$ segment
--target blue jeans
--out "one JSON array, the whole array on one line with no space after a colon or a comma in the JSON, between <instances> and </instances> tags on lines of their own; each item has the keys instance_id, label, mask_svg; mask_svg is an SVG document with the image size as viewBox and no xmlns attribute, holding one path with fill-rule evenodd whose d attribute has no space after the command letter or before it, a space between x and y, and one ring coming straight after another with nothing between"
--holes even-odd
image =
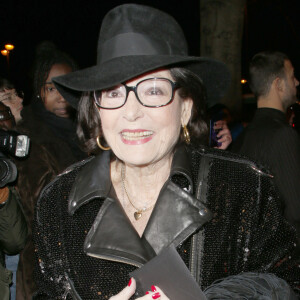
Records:
<instances>
[{"instance_id":1,"label":"blue jeans","mask_svg":"<svg viewBox=\"0 0 300 300\"><path fill-rule=\"evenodd\" d=\"M18 265L19 257L19 255L14 255L12 256L6 255L6 267L7 269L12 271L13 273L13 282L11 286L10 285L11 300L15 300L16 298L16 273Z\"/></svg>"}]
</instances>

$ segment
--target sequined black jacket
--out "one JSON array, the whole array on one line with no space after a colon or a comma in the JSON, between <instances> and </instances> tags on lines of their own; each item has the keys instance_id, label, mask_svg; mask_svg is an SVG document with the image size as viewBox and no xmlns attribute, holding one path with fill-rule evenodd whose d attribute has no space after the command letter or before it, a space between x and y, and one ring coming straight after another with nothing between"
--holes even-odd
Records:
<instances>
[{"instance_id":1,"label":"sequined black jacket","mask_svg":"<svg viewBox=\"0 0 300 300\"><path fill-rule=\"evenodd\" d=\"M129 221L118 201L110 179L110 153L105 153L72 166L44 189L37 206L34 233L37 257L36 276L40 288L35 299L107 299L121 290L129 280L128 274L148 261L170 244L174 244L183 260L203 289L210 285L217 279L249 271L274 273L295 288L299 287L300 271L291 254L295 246L295 230L283 219L279 201L270 175L256 166L253 162L227 152L213 149L178 147L174 156L169 180L164 185L142 237L140 238Z\"/></svg>"}]
</instances>

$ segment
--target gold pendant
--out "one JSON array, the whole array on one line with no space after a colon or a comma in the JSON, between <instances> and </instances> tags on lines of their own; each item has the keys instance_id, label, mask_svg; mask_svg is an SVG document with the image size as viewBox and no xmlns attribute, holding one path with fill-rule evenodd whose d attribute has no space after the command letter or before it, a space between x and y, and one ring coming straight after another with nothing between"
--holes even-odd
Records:
<instances>
[{"instance_id":1,"label":"gold pendant","mask_svg":"<svg viewBox=\"0 0 300 300\"><path fill-rule=\"evenodd\" d=\"M138 211L134 213L134 217L137 221L138 220L142 217L142 212L140 211Z\"/></svg>"}]
</instances>

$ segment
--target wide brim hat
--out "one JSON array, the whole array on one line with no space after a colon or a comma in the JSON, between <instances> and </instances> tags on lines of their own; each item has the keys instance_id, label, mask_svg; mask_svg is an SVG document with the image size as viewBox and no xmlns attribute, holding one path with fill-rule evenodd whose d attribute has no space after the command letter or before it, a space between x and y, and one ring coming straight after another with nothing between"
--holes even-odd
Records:
<instances>
[{"instance_id":1,"label":"wide brim hat","mask_svg":"<svg viewBox=\"0 0 300 300\"><path fill-rule=\"evenodd\" d=\"M73 107L77 108L82 92L86 92L108 88L124 82L143 74L160 68L181 67L187 68L197 74L202 80L206 88L207 98L210 104L216 103L224 96L230 83L230 73L225 64L212 58L189 56L185 37L181 28L174 18L164 12L148 6L133 4L126 4L115 7L107 13L103 20L100 31L97 50L97 65L52 79L58 90Z\"/></svg>"}]
</instances>

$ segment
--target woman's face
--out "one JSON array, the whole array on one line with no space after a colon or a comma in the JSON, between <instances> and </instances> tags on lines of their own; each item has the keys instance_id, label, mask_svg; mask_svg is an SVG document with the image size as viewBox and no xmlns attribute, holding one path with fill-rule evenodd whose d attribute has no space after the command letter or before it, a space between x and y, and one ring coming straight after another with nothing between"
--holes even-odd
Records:
<instances>
[{"instance_id":1,"label":"woman's face","mask_svg":"<svg viewBox=\"0 0 300 300\"><path fill-rule=\"evenodd\" d=\"M57 90L55 86L52 81L53 77L64 75L72 72L71 66L64 64L54 64L51 69L44 85L41 90L41 94L42 100L46 109L54 114L59 117L66 118L70 117L70 113L71 107Z\"/></svg>"},{"instance_id":2,"label":"woman's face","mask_svg":"<svg viewBox=\"0 0 300 300\"><path fill-rule=\"evenodd\" d=\"M123 107L117 109L109 110L100 108L99 112L101 120L104 137L116 156L125 162L137 166L148 165L171 157L172 151L178 140L182 124L186 125L191 115L192 103L191 99L184 100L180 98L177 91L175 91L174 100L169 104L163 107L155 108L146 107L140 104L133 92L129 92L127 101ZM161 71L152 72L129 81L125 84L129 86L134 86L144 79L157 77L166 78L174 81L168 70L159 70Z\"/></svg>"}]
</instances>

